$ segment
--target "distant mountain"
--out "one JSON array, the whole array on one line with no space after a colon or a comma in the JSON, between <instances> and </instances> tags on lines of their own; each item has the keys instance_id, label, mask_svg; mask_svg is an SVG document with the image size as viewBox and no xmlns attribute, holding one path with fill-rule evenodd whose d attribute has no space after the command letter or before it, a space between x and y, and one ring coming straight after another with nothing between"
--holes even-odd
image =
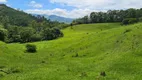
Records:
<instances>
[{"instance_id":1,"label":"distant mountain","mask_svg":"<svg viewBox=\"0 0 142 80\"><path fill-rule=\"evenodd\" d=\"M46 18L51 20L52 21L57 21L66 23L70 23L75 19L69 18L67 18L55 15L41 15L44 16ZM36 16L36 14L32 14L35 16Z\"/></svg>"},{"instance_id":2,"label":"distant mountain","mask_svg":"<svg viewBox=\"0 0 142 80\"><path fill-rule=\"evenodd\" d=\"M74 20L70 18L67 18L54 15L51 15L47 17L49 19L53 21L57 21L61 22L70 23Z\"/></svg>"}]
</instances>

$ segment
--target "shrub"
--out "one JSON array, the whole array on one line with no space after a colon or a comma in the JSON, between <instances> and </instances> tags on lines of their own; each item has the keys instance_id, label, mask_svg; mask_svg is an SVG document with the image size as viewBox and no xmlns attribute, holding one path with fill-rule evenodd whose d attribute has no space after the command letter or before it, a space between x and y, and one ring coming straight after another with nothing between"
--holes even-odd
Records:
<instances>
[{"instance_id":1,"label":"shrub","mask_svg":"<svg viewBox=\"0 0 142 80\"><path fill-rule=\"evenodd\" d=\"M33 53L37 51L36 48L36 46L32 44L27 44L26 47L27 50L25 51Z\"/></svg>"},{"instance_id":2,"label":"shrub","mask_svg":"<svg viewBox=\"0 0 142 80\"><path fill-rule=\"evenodd\" d=\"M134 18L127 18L123 20L122 23L124 25L126 25L136 23L138 22L138 19Z\"/></svg>"}]
</instances>

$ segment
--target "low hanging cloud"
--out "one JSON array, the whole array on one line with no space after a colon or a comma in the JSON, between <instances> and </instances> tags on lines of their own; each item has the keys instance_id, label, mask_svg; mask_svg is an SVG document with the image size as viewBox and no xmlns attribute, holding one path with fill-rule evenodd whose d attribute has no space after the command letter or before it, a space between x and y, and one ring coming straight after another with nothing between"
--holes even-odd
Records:
<instances>
[{"instance_id":1,"label":"low hanging cloud","mask_svg":"<svg viewBox=\"0 0 142 80\"><path fill-rule=\"evenodd\" d=\"M33 14L42 14L51 15L55 15L69 18L78 18L89 14L94 11L96 11L96 10L82 9L76 9L69 11L65 9L55 8L57 9L49 10L45 10L37 9L33 9L25 10L25 12Z\"/></svg>"},{"instance_id":2,"label":"low hanging cloud","mask_svg":"<svg viewBox=\"0 0 142 80\"><path fill-rule=\"evenodd\" d=\"M0 0L0 3L6 3L8 1L6 0Z\"/></svg>"},{"instance_id":3,"label":"low hanging cloud","mask_svg":"<svg viewBox=\"0 0 142 80\"><path fill-rule=\"evenodd\" d=\"M34 8L42 8L44 6L42 4L35 2L37 1L32 1L29 3L29 7L30 6Z\"/></svg>"}]
</instances>

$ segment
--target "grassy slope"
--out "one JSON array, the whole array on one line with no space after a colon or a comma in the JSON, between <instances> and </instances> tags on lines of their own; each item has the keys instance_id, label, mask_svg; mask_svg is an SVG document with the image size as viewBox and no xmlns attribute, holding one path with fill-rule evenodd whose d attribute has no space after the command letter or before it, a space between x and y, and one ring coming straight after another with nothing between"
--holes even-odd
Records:
<instances>
[{"instance_id":1,"label":"grassy slope","mask_svg":"<svg viewBox=\"0 0 142 80\"><path fill-rule=\"evenodd\" d=\"M68 28L64 30L63 31L65 35L64 37L56 40L51 41L47 41L32 43L36 44L38 48L38 52L35 54L24 53L25 49L25 44L7 44L0 42L0 69L5 70L3 71L11 72L11 74L6 74L2 72L0 72L0 79L9 80L141 80L142 76L142 67L141 69L142 63L142 23L134 24L136 25L123 26L119 26L119 24L108 24L104 23L106 24L94 24L82 25L74 26L73 29ZM99 76L100 72L103 72L101 71L105 71L107 75L108 76L104 77ZM125 33L123 33L127 30L132 30L132 31ZM14 73L11 71L21 71L18 73ZM75 58L76 54L80 55L76 57Z\"/></svg>"}]
</instances>

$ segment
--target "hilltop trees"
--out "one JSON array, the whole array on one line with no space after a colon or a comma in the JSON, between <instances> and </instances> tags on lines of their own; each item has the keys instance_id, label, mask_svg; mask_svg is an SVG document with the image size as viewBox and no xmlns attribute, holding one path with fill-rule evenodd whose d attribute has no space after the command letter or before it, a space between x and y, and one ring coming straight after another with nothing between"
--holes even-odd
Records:
<instances>
[{"instance_id":1,"label":"hilltop trees","mask_svg":"<svg viewBox=\"0 0 142 80\"><path fill-rule=\"evenodd\" d=\"M86 17L88 16L86 16L82 18L77 19L72 22L72 24L81 24L94 23L98 23L113 22L120 22L124 23L126 20L125 19L127 19L127 20L130 19L129 22L129 23L133 23L139 21L137 20L141 20L142 14L142 7L141 9L137 9L129 8L131 9L123 10L109 10L106 12L92 12L88 18Z\"/></svg>"},{"instance_id":2,"label":"hilltop trees","mask_svg":"<svg viewBox=\"0 0 142 80\"><path fill-rule=\"evenodd\" d=\"M0 29L0 40L5 41L9 43L16 42L21 42L21 43L37 41L46 40L50 40L55 39L59 37L62 37L63 35L63 33L59 30L62 28L64 28L70 25L63 23L61 23L56 21L52 21L48 20L43 16L37 15L38 16L33 16L30 14L25 13L22 11L16 10L6 6L6 5L2 4L4 5L0 5L0 25L4 25L3 26L4 29ZM56 27L58 28L55 28Z\"/></svg>"},{"instance_id":3,"label":"hilltop trees","mask_svg":"<svg viewBox=\"0 0 142 80\"><path fill-rule=\"evenodd\" d=\"M4 27L5 28L7 29L9 24L9 17L7 16L0 16L1 21L0 19L0 21Z\"/></svg>"},{"instance_id":4,"label":"hilltop trees","mask_svg":"<svg viewBox=\"0 0 142 80\"><path fill-rule=\"evenodd\" d=\"M1 4L0 7L0 17L1 15L0 20L4 20L2 21L2 25L3 23L7 23L11 25L22 26L29 26L27 25L31 22L30 21L37 19L35 17L31 15L15 9L13 9L9 7L4 4Z\"/></svg>"}]
</instances>

